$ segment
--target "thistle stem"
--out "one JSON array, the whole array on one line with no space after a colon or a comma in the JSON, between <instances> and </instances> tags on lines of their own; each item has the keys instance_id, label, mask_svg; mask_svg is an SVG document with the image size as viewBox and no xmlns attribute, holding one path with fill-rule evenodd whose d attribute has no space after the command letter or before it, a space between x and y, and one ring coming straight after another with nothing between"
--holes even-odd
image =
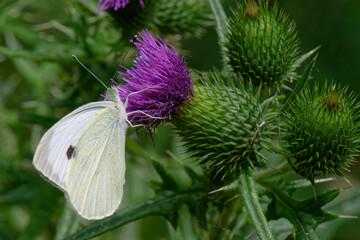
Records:
<instances>
[{"instance_id":1,"label":"thistle stem","mask_svg":"<svg viewBox=\"0 0 360 240\"><path fill-rule=\"evenodd\" d=\"M227 18L225 13L219 1L220 0L209 0L212 10L213 13L215 17L217 36L218 34L220 50L222 58L223 66L223 70L226 71L228 67L227 63L229 62L225 50L224 43L226 39L225 33L227 33Z\"/></svg>"},{"instance_id":2,"label":"thistle stem","mask_svg":"<svg viewBox=\"0 0 360 240\"><path fill-rule=\"evenodd\" d=\"M264 214L260 204L258 200L258 197L255 190L253 176L252 171L249 167L245 169L242 169L240 177L240 183L239 187L246 209L252 221L254 227L260 240L273 240L274 238L271 233L270 228Z\"/></svg>"}]
</instances>

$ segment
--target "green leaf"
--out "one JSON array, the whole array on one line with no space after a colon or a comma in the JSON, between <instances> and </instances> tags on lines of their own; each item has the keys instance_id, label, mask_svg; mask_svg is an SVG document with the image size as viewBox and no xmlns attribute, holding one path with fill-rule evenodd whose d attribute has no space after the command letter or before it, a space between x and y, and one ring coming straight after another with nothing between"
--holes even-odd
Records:
<instances>
[{"instance_id":1,"label":"green leaf","mask_svg":"<svg viewBox=\"0 0 360 240\"><path fill-rule=\"evenodd\" d=\"M184 168L187 174L190 178L192 182L193 185L196 185L201 184L206 182L206 179L202 176L199 175L189 167L185 166L184 167Z\"/></svg>"},{"instance_id":2,"label":"green leaf","mask_svg":"<svg viewBox=\"0 0 360 240\"><path fill-rule=\"evenodd\" d=\"M289 72L295 72L298 67L305 61L315 53L321 46L319 46L315 48L304 54L297 58L297 60L292 64L290 70L289 68Z\"/></svg>"},{"instance_id":3,"label":"green leaf","mask_svg":"<svg viewBox=\"0 0 360 240\"><path fill-rule=\"evenodd\" d=\"M189 208L190 213L194 216L195 216L198 221L199 224L202 229L207 229L207 222L206 218L207 206L207 198L206 194L202 194L204 195L193 195L188 197L190 198L185 199L185 201Z\"/></svg>"},{"instance_id":4,"label":"green leaf","mask_svg":"<svg viewBox=\"0 0 360 240\"><path fill-rule=\"evenodd\" d=\"M215 17L216 25L216 29L219 40L219 44L223 63L224 64L223 69L225 72L227 69L228 58L226 55L225 47L224 43L226 39L225 33L226 34L228 30L227 19L226 15L219 1L217 0L209 0L213 13Z\"/></svg>"},{"instance_id":5,"label":"green leaf","mask_svg":"<svg viewBox=\"0 0 360 240\"><path fill-rule=\"evenodd\" d=\"M289 194L291 194L296 191L302 189L313 186L311 182L309 180L305 179L298 179L290 182L287 182L284 188Z\"/></svg>"},{"instance_id":6,"label":"green leaf","mask_svg":"<svg viewBox=\"0 0 360 240\"><path fill-rule=\"evenodd\" d=\"M161 178L162 180L161 186L162 190L177 190L179 186L178 185L175 180L169 173L164 166L160 162L154 161L153 160L153 164L157 172Z\"/></svg>"},{"instance_id":7,"label":"green leaf","mask_svg":"<svg viewBox=\"0 0 360 240\"><path fill-rule=\"evenodd\" d=\"M290 95L284 104L281 109L281 111L285 111L289 106L289 105L295 98L307 83L310 78L311 73L316 61L318 54L317 54L310 63L305 70L301 78L298 82L294 90Z\"/></svg>"},{"instance_id":8,"label":"green leaf","mask_svg":"<svg viewBox=\"0 0 360 240\"><path fill-rule=\"evenodd\" d=\"M303 201L299 201L291 197L279 187L272 186L269 189L271 193L272 200L268 207L266 215L270 220L274 219L285 218L289 220L294 226L294 232L296 239L303 240L319 239L316 234L316 227L321 223L337 218L338 216L334 214L326 212L321 209L324 205L334 199L340 193L340 189L335 189L324 192L315 197Z\"/></svg>"}]
</instances>

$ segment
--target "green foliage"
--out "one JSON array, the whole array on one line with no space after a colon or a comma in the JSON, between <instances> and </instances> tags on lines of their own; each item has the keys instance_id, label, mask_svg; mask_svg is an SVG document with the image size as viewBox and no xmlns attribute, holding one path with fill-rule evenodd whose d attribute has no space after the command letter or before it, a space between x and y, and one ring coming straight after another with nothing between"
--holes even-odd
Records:
<instances>
[{"instance_id":1,"label":"green foliage","mask_svg":"<svg viewBox=\"0 0 360 240\"><path fill-rule=\"evenodd\" d=\"M294 78L294 72L290 70L295 63L299 52L299 40L295 31L295 25L282 10L279 10L277 5L270 7L267 1L257 1L250 0L246 4L242 3L233 11L232 18L229 24L229 31L225 45L227 49L227 55L229 58L229 63L236 74L240 75L247 81L251 80L256 87L261 83L267 87L278 90L283 87L292 78Z\"/></svg>"},{"instance_id":2,"label":"green foliage","mask_svg":"<svg viewBox=\"0 0 360 240\"><path fill-rule=\"evenodd\" d=\"M269 220L283 218L289 219L293 226L293 233L286 239L294 239L294 235L298 239L318 239L317 235L315 230L319 224L338 218L338 215L323 211L321 208L340 194L340 189L335 189L324 192L315 197L300 201L291 197L288 192L283 190L282 187L270 186L269 189L272 200L267 209L266 215Z\"/></svg>"}]
</instances>

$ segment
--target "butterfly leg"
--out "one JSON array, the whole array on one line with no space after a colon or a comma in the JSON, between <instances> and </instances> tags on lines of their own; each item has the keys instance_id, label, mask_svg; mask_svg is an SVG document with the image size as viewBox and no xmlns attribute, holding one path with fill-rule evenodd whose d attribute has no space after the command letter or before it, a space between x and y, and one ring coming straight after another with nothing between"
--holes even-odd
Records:
<instances>
[{"instance_id":1,"label":"butterfly leg","mask_svg":"<svg viewBox=\"0 0 360 240\"><path fill-rule=\"evenodd\" d=\"M131 93L127 95L124 105L125 110L127 107L128 102L129 98L131 95L139 93L144 91L152 87L147 87L147 88L134 92Z\"/></svg>"},{"instance_id":2,"label":"butterfly leg","mask_svg":"<svg viewBox=\"0 0 360 240\"><path fill-rule=\"evenodd\" d=\"M140 110L135 110L137 111L134 111L127 113L128 116L136 113L141 113L151 118L156 119L165 119L169 117L155 117L148 114Z\"/></svg>"},{"instance_id":3,"label":"butterfly leg","mask_svg":"<svg viewBox=\"0 0 360 240\"><path fill-rule=\"evenodd\" d=\"M133 125L128 119L127 122L132 128L141 127L146 127L146 125L144 124L139 124Z\"/></svg>"}]
</instances>

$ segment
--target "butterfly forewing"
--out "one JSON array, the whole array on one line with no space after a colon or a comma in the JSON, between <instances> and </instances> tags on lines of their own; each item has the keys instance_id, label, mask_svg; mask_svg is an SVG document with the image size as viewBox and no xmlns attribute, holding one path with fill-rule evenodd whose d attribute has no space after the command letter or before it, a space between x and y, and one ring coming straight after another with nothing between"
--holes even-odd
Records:
<instances>
[{"instance_id":1,"label":"butterfly forewing","mask_svg":"<svg viewBox=\"0 0 360 240\"><path fill-rule=\"evenodd\" d=\"M99 102L95 102L84 105L78 108L63 118L52 127L46 133L42 138L36 150L34 157L33 164L38 171L48 180L63 191L66 191L66 182L69 170L70 160L75 149L75 147L81 135L91 121L93 119L105 108L114 106L114 102L110 101L101 101Z\"/></svg>"},{"instance_id":2,"label":"butterfly forewing","mask_svg":"<svg viewBox=\"0 0 360 240\"><path fill-rule=\"evenodd\" d=\"M112 214L120 205L123 193L123 186L125 183L125 139L127 127L125 112L113 107L110 107L103 110L96 116L85 130L77 143L71 158L66 190L68 199L73 207L79 215L86 219L100 219Z\"/></svg>"}]
</instances>

